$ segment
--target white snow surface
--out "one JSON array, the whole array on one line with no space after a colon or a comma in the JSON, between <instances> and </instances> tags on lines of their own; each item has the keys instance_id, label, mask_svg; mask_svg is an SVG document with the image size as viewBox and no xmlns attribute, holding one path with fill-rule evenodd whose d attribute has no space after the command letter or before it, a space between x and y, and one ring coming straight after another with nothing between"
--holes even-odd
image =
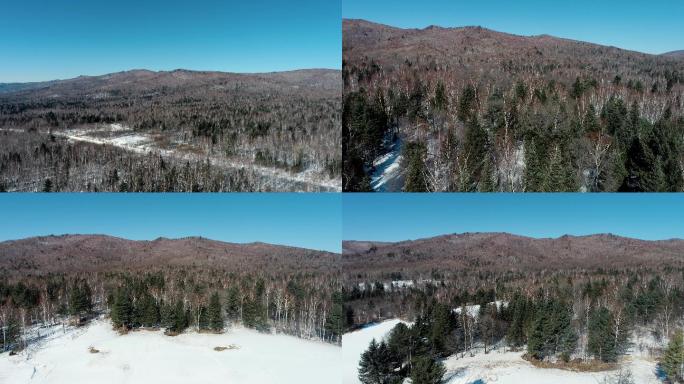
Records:
<instances>
[{"instance_id":1,"label":"white snow surface","mask_svg":"<svg viewBox=\"0 0 684 384\"><path fill-rule=\"evenodd\" d=\"M361 382L358 379L358 366L362 353L367 349L370 342L374 339L379 342L384 339L395 326L400 323L410 324L398 319L393 319L369 326L356 331L344 334L342 340L342 361L343 367L342 380L343 384L356 384Z\"/></svg>"},{"instance_id":2,"label":"white snow surface","mask_svg":"<svg viewBox=\"0 0 684 384\"><path fill-rule=\"evenodd\" d=\"M447 372L445 376L447 384L495 383L500 384L545 384L549 383L560 384L592 384L603 383L605 378L615 375L617 371L599 372L575 372L566 370L545 368L537 368L522 358L523 352L503 352L499 350L487 354L479 353L472 357L467 354L464 358L452 356L444 362ZM655 363L644 359L627 357L627 359L623 364L624 369L629 369L632 373L635 384L655 384L660 383L655 374Z\"/></svg>"},{"instance_id":3,"label":"white snow surface","mask_svg":"<svg viewBox=\"0 0 684 384\"><path fill-rule=\"evenodd\" d=\"M371 176L371 185L372 189L379 192L394 191L395 185L402 174L402 169L401 165L403 158L401 155L401 149L402 145L401 141L398 140L391 145L389 152L377 158L373 161L373 166L375 170Z\"/></svg>"},{"instance_id":4,"label":"white snow surface","mask_svg":"<svg viewBox=\"0 0 684 384\"><path fill-rule=\"evenodd\" d=\"M245 328L234 328L222 334L205 334L190 331L174 337L163 335L162 331L137 331L121 335L114 331L109 320L96 320L90 325L80 328L67 327L66 332L60 330L44 340L15 356L11 356L7 353L0 354L0 383L6 384L23 383L147 383L221 383L244 384L302 383L339 383L341 347L284 335L263 334ZM217 346L238 348L215 351ZM96 348L100 353L89 353L89 347Z\"/></svg>"}]
</instances>

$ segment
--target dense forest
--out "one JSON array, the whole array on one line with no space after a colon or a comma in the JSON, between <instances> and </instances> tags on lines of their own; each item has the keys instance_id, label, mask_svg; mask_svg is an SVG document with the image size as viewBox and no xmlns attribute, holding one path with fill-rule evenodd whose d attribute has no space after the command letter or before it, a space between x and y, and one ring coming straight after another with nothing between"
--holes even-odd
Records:
<instances>
[{"instance_id":1,"label":"dense forest","mask_svg":"<svg viewBox=\"0 0 684 384\"><path fill-rule=\"evenodd\" d=\"M99 273L94 276L69 276L61 274L46 277L22 279L16 282L0 282L0 327L3 331L3 351L21 349L31 342L29 329L44 327L62 322L82 325L97 315L110 316L113 326L123 332L138 328L163 329L170 335L177 334L189 328L209 332L222 332L233 324L238 324L264 332L277 332L334 343L340 343L342 312L342 302L333 285L312 277L294 276L268 281L257 275L235 275L224 272L189 271L170 268L165 270L145 273L117 272Z\"/></svg>"},{"instance_id":2,"label":"dense forest","mask_svg":"<svg viewBox=\"0 0 684 384\"><path fill-rule=\"evenodd\" d=\"M0 183L6 190L42 190L45 183L50 183L53 190L155 191L176 190L184 191L297 190L326 190L339 184L341 170L340 133L341 115L339 71L309 70L258 75L243 75L214 72L197 72L178 70L169 72L131 71L101 76L35 84L29 88L0 92ZM185 166L197 174L210 161L215 166L206 180L174 180ZM140 151L164 158L166 164L149 164ZM72 143L75 139L88 141L109 140L102 145ZM273 173L290 180L268 180ZM121 180L113 184L109 182L114 172ZM142 171L132 172L142 163L147 164ZM123 145L137 146L135 152ZM92 152L89 156L81 155L81 151ZM61 182L54 179L73 179Z\"/></svg>"},{"instance_id":3,"label":"dense forest","mask_svg":"<svg viewBox=\"0 0 684 384\"><path fill-rule=\"evenodd\" d=\"M465 287L456 279L438 279L417 286L384 288L385 284L379 280L367 289L356 287L345 291L347 327L387 318L400 317L413 322L410 327L400 323L386 340L370 346L367 354L385 354L386 364L384 370L392 382L414 375L425 375L424 369L440 373L440 360L449 356L490 352L496 349L525 349L527 359L541 366L585 370L610 369L616 367L623 355L630 349L645 352L659 359L662 369L673 382L683 379L681 365L684 350L681 338L684 310L684 288L681 283L684 270L657 271L636 270L605 273L588 271L513 278L501 275L481 276L480 284ZM652 345L641 340L651 337L663 346L649 351ZM431 359L429 367L417 362L423 359ZM376 347L390 352L373 352ZM412 372L417 364L420 372ZM441 381L420 381L435 384Z\"/></svg>"},{"instance_id":4,"label":"dense forest","mask_svg":"<svg viewBox=\"0 0 684 384\"><path fill-rule=\"evenodd\" d=\"M56 249L53 253L32 249L52 260L50 267L43 267L40 260L3 263L0 281L0 325L3 351L20 349L46 334L42 330L58 324L83 325L95 317L109 317L115 329L126 332L141 328L162 329L171 336L189 329L201 332L222 332L237 324L268 333L274 332L339 344L343 327L343 305L338 276L334 265L327 265L323 271L314 262L299 258L291 251L293 261L287 261L286 253L266 255L266 267L256 260L253 267L245 266L243 259L235 250L229 250L234 256L222 256L235 261L204 263L202 253L160 256L175 258L153 266L143 262L155 256L142 254L133 244L131 254L101 251L112 256L84 256L89 244L83 241L72 247L48 246ZM264 259L245 249L244 258ZM182 243L175 242L170 246L181 250L179 254L184 252ZM196 248L210 249L211 244L201 243ZM4 248L0 258L12 256ZM150 249L150 244L141 244L140 249ZM24 242L9 242L9 248ZM72 262L83 267L71 268ZM189 262L176 257L188 257ZM16 252L25 253L26 248Z\"/></svg>"},{"instance_id":5,"label":"dense forest","mask_svg":"<svg viewBox=\"0 0 684 384\"><path fill-rule=\"evenodd\" d=\"M345 191L369 191L377 170L375 161L390 151L400 148L401 190L411 192L436 191L546 191L684 191L684 61L675 57L650 55L546 36L520 37L475 27L453 28L400 29L357 20L344 20L343 71L344 89L343 112L343 187Z\"/></svg>"}]
</instances>

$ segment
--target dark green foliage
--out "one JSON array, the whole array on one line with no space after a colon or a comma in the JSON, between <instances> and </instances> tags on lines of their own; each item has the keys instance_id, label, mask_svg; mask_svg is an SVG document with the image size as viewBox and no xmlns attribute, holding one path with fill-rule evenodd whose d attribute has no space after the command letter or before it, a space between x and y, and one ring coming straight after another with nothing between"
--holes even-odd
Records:
<instances>
[{"instance_id":1,"label":"dark green foliage","mask_svg":"<svg viewBox=\"0 0 684 384\"><path fill-rule=\"evenodd\" d=\"M594 310L590 315L588 330L588 350L595 358L605 362L615 362L620 354L624 353L627 336L624 331L616 334L613 328L613 316L609 310L603 306Z\"/></svg>"},{"instance_id":2,"label":"dark green foliage","mask_svg":"<svg viewBox=\"0 0 684 384\"><path fill-rule=\"evenodd\" d=\"M441 81L437 83L435 90L435 94L433 102L434 108L437 110L442 110L446 109L447 105L447 100L446 91L443 83Z\"/></svg>"},{"instance_id":3,"label":"dark green foliage","mask_svg":"<svg viewBox=\"0 0 684 384\"><path fill-rule=\"evenodd\" d=\"M111 303L111 318L115 328L123 328L128 329L133 326L133 305L130 291L126 288L120 287L115 292L113 298L113 303Z\"/></svg>"},{"instance_id":4,"label":"dark green foliage","mask_svg":"<svg viewBox=\"0 0 684 384\"><path fill-rule=\"evenodd\" d=\"M343 305L344 301L343 292L335 292L332 297L332 307L326 320L325 329L327 333L332 340L340 341L345 327L345 317Z\"/></svg>"},{"instance_id":5,"label":"dark green foliage","mask_svg":"<svg viewBox=\"0 0 684 384\"><path fill-rule=\"evenodd\" d=\"M408 142L403 149L403 154L406 164L406 177L404 187L404 192L427 192L429 188L428 189L427 171L424 160L427 152L427 150L424 144L416 142Z\"/></svg>"},{"instance_id":6,"label":"dark green foliage","mask_svg":"<svg viewBox=\"0 0 684 384\"><path fill-rule=\"evenodd\" d=\"M358 369L359 375L359 380L364 384L398 384L402 382L402 377L395 372L400 368L397 357L384 342L378 343L373 339L369 345L368 349L362 354Z\"/></svg>"},{"instance_id":7,"label":"dark green foliage","mask_svg":"<svg viewBox=\"0 0 684 384\"><path fill-rule=\"evenodd\" d=\"M92 292L87 282L83 281L74 284L69 297L69 313L74 316L88 315L92 310Z\"/></svg>"},{"instance_id":8,"label":"dark green foliage","mask_svg":"<svg viewBox=\"0 0 684 384\"><path fill-rule=\"evenodd\" d=\"M439 361L430 358L422 355L415 360L411 374L412 384L441 384L443 381L443 377L446 371L443 364Z\"/></svg>"},{"instance_id":9,"label":"dark green foliage","mask_svg":"<svg viewBox=\"0 0 684 384\"><path fill-rule=\"evenodd\" d=\"M684 337L681 330L677 330L668 345L660 361L660 365L670 381L674 383L681 382L684 380Z\"/></svg>"},{"instance_id":10,"label":"dark green foliage","mask_svg":"<svg viewBox=\"0 0 684 384\"><path fill-rule=\"evenodd\" d=\"M207 317L208 327L213 331L217 332L223 330L224 326L223 313L218 293L214 293L211 297L209 303L206 313Z\"/></svg>"},{"instance_id":11,"label":"dark green foliage","mask_svg":"<svg viewBox=\"0 0 684 384\"><path fill-rule=\"evenodd\" d=\"M459 100L458 107L457 111L458 117L461 121L465 122L469 121L473 117L476 100L476 91L474 87L469 85L463 89L461 96Z\"/></svg>"},{"instance_id":12,"label":"dark green foliage","mask_svg":"<svg viewBox=\"0 0 684 384\"><path fill-rule=\"evenodd\" d=\"M531 332L528 338L528 353L533 357L539 360L543 360L549 357L560 356L566 361L576 348L577 336L571 324L572 318L572 311L570 307L559 300L551 299L537 304L536 313L532 326Z\"/></svg>"},{"instance_id":13,"label":"dark green foliage","mask_svg":"<svg viewBox=\"0 0 684 384\"><path fill-rule=\"evenodd\" d=\"M467 124L465 142L465 151L467 158L468 171L474 183L479 183L482 179L482 172L486 157L488 156L488 136L486 131L478 121L475 117Z\"/></svg>"},{"instance_id":14,"label":"dark green foliage","mask_svg":"<svg viewBox=\"0 0 684 384\"><path fill-rule=\"evenodd\" d=\"M380 93L374 98L369 99L364 92L353 92L345 96L342 130L343 138L343 151L345 155L343 161L343 186L346 191L370 191L370 183L366 173L366 168L370 166L374 158L383 152L383 140L389 127L388 118L385 112L385 102L383 97Z\"/></svg>"}]
</instances>

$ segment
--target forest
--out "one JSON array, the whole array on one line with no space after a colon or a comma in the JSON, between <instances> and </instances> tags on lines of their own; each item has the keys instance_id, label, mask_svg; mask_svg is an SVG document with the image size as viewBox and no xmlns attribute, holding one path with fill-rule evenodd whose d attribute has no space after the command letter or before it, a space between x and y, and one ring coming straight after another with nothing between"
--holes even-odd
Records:
<instances>
[{"instance_id":1,"label":"forest","mask_svg":"<svg viewBox=\"0 0 684 384\"><path fill-rule=\"evenodd\" d=\"M177 70L169 72L134 71L46 83L0 93L0 184L5 190L32 191L49 189L55 191L173 191L326 190L339 184L341 165L339 71L310 70L258 75L245 75ZM192 180L182 179L184 169L202 176ZM74 142L75 131L81 134L93 144ZM125 147L131 140L133 144L144 142L135 152ZM164 158L150 163L145 155ZM282 180L268 180L276 172ZM99 145L98 140L111 140Z\"/></svg>"},{"instance_id":2,"label":"forest","mask_svg":"<svg viewBox=\"0 0 684 384\"><path fill-rule=\"evenodd\" d=\"M616 370L636 354L655 360L659 371L672 382L682 382L684 310L684 266L681 261L681 242L651 242L600 235L583 237L536 240L501 234L467 234L376 245L368 242L350 242L343 260L345 332L351 332L388 319L402 319L384 340L376 340L369 345L360 362L359 380L363 383L400 383L409 376L416 383L441 383L445 373L444 360L450 357L461 358L503 351L524 351L523 358L537 367L589 372ZM515 259L520 268L502 268L498 261L509 265L508 258ZM539 254L550 254L556 262L546 262ZM585 248L594 250L596 254L583 255ZM625 378L615 382L622 384L631 383ZM621 262L613 262L613 254L618 255ZM635 260L632 254L647 255ZM444 243L450 246L450 252L443 249ZM453 263L452 258L466 263Z\"/></svg>"},{"instance_id":3,"label":"forest","mask_svg":"<svg viewBox=\"0 0 684 384\"><path fill-rule=\"evenodd\" d=\"M169 267L150 272L113 271L87 275L54 274L42 277L29 277L12 282L0 281L0 327L3 331L2 350L20 350L33 341L28 335L30 329L61 323L84 326L89 320L99 316L109 316L114 327L122 332L129 332L140 328L165 330L167 335L175 335L189 329L201 332L223 332L236 324L268 333L274 332L339 344L341 335L342 301L333 284L325 284L323 279L306 276L283 276L279 279L266 279L255 274L234 274L223 271L203 271Z\"/></svg>"},{"instance_id":4,"label":"forest","mask_svg":"<svg viewBox=\"0 0 684 384\"><path fill-rule=\"evenodd\" d=\"M661 368L673 383L683 381L681 366L684 349L682 338L684 307L684 288L681 283L684 269L658 271L646 270L562 273L514 279L504 275L482 276L480 283L466 288L455 279L434 280L411 288L392 288L385 290L382 281L368 286L373 289L354 288L345 290L345 310L348 330L374 320L398 317L411 321L411 325L398 324L385 341L372 342L361 361L360 379L364 383L400 383L406 377L423 377L420 383L440 383L444 372L440 360L453 355L474 354L476 349L485 353L500 349L525 350L525 358L541 367L577 370L601 370L614 369L629 349L642 351L652 347L639 341L646 335L660 342L663 347L645 352L657 357ZM383 376L382 381L363 378ZM369 361L383 361L378 367Z\"/></svg>"},{"instance_id":5,"label":"forest","mask_svg":"<svg viewBox=\"0 0 684 384\"><path fill-rule=\"evenodd\" d=\"M675 57L650 55L548 36L514 36L477 27L453 28L400 29L359 20L344 20L343 75L344 84L343 117L343 187L345 191L371 191L373 179L378 177L377 160L401 143L401 190L409 192L446 191L475 192L616 192L675 192L684 190L684 61Z\"/></svg>"}]
</instances>

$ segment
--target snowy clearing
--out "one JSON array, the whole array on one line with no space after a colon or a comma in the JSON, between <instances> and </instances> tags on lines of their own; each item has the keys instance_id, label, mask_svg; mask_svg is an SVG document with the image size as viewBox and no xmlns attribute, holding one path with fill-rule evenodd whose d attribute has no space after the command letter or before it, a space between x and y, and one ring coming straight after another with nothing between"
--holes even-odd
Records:
<instances>
[{"instance_id":1,"label":"snowy clearing","mask_svg":"<svg viewBox=\"0 0 684 384\"><path fill-rule=\"evenodd\" d=\"M305 340L285 335L269 335L242 328L236 328L219 335L188 332L175 337L164 336L162 331L139 331L120 336L112 329L109 320L98 320L83 328L67 328L65 333L61 330L16 356L11 356L7 353L0 354L0 383L6 384L21 383L179 383L228 383L240 384L309 383L335 382L329 378L339 376L341 348L319 342ZM227 347L217 352L214 347Z\"/></svg>"},{"instance_id":2,"label":"snowy clearing","mask_svg":"<svg viewBox=\"0 0 684 384\"><path fill-rule=\"evenodd\" d=\"M487 384L491 383L504 384L517 384L521 383L534 384L602 384L605 378L615 375L617 371L599 372L576 372L558 369L538 368L522 358L523 352L505 352L501 349L485 354L480 349L476 355L471 358L467 353L464 358L454 355L444 361L447 372L445 376L445 384ZM398 319L394 319L372 325L356 331L348 333L343 336L342 358L343 384L358 384L358 364L362 353L368 348L368 344L374 338L378 341L383 340L398 323L410 324ZM628 355L623 362L623 368L631 370L635 384L661 384L656 375L656 362L651 358L633 355Z\"/></svg>"},{"instance_id":3,"label":"snowy clearing","mask_svg":"<svg viewBox=\"0 0 684 384\"><path fill-rule=\"evenodd\" d=\"M402 323L409 324L397 319L392 319L378 324L374 324L356 331L344 334L342 340L342 360L343 368L342 379L344 384L356 384L361 382L358 379L358 365L361 355L367 348L372 339L379 341L383 340L388 334L397 324Z\"/></svg>"},{"instance_id":4,"label":"snowy clearing","mask_svg":"<svg viewBox=\"0 0 684 384\"><path fill-rule=\"evenodd\" d=\"M606 377L610 377L616 373L615 371L603 372L576 372L558 369L538 368L521 358L524 352L502 352L498 350L487 354L479 353L473 357L467 355L463 358L452 356L444 362L447 372L445 376L447 384L495 383L500 384L516 384L520 383L537 384L553 383L558 384L595 384L602 383ZM627 357L628 361L624 361L624 368L631 370L635 384L653 384L660 383L655 375L656 363L644 359Z\"/></svg>"}]
</instances>

